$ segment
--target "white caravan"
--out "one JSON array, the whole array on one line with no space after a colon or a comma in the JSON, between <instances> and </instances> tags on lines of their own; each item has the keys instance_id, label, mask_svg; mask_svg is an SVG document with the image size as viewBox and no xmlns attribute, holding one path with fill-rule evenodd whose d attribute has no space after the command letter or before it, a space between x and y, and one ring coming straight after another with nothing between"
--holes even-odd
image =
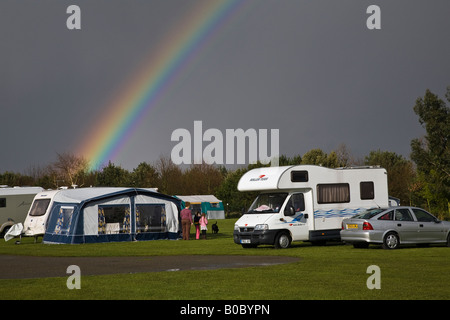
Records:
<instances>
[{"instance_id":1,"label":"white caravan","mask_svg":"<svg viewBox=\"0 0 450 320\"><path fill-rule=\"evenodd\" d=\"M0 189L0 234L5 234L15 223L23 223L33 200L36 194L44 190L42 187L10 187L2 186Z\"/></svg>"},{"instance_id":2,"label":"white caravan","mask_svg":"<svg viewBox=\"0 0 450 320\"><path fill-rule=\"evenodd\" d=\"M384 168L376 167L354 167L333 169L311 165L296 165L298 166L267 167L250 170L242 176L238 184L238 191L256 191L260 192L247 212L236 223L234 229L234 242L241 245L245 248L265 244L274 245L279 248L288 248L292 241L301 241L322 242L329 240L340 240L341 221L366 209L374 207L389 207L387 173Z\"/></svg>"},{"instance_id":3,"label":"white caravan","mask_svg":"<svg viewBox=\"0 0 450 320\"><path fill-rule=\"evenodd\" d=\"M36 238L39 236L43 236L46 230L47 220L50 213L54 196L61 190L47 190L37 194L34 199L24 223L23 234L25 236L33 236Z\"/></svg>"}]
</instances>

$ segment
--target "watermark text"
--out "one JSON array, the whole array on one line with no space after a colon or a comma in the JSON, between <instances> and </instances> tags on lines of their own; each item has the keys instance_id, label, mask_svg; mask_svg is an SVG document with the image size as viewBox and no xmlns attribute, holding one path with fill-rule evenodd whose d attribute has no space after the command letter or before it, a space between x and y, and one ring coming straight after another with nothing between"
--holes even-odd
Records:
<instances>
[{"instance_id":1,"label":"watermark text","mask_svg":"<svg viewBox=\"0 0 450 320\"><path fill-rule=\"evenodd\" d=\"M271 166L278 166L279 158L279 129L270 129L270 143L268 140L268 129L255 129L251 128L244 131L243 129L226 129L224 134L220 129L212 128L203 131L203 121L194 121L193 135L189 130L182 128L176 129L172 132L171 141L179 142L172 148L171 155L171 159L176 165L185 164L200 164L204 163L209 164L250 164L258 161L264 164L271 163Z\"/></svg>"}]
</instances>

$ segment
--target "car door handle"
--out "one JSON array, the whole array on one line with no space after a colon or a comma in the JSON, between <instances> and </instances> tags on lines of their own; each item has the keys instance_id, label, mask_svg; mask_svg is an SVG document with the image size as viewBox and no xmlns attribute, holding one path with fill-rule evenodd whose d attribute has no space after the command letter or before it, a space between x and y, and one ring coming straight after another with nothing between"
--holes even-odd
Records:
<instances>
[{"instance_id":1,"label":"car door handle","mask_svg":"<svg viewBox=\"0 0 450 320\"><path fill-rule=\"evenodd\" d=\"M402 226L399 222L399 224L396 225L400 227Z\"/></svg>"}]
</instances>

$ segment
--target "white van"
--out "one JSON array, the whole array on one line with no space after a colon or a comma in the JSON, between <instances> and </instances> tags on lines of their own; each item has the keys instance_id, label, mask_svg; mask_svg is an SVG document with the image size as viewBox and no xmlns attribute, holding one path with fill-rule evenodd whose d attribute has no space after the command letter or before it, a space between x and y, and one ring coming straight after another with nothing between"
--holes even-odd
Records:
<instances>
[{"instance_id":1,"label":"white van","mask_svg":"<svg viewBox=\"0 0 450 320\"><path fill-rule=\"evenodd\" d=\"M247 212L236 223L234 229L234 242L246 248L264 244L274 245L278 248L288 248L292 241L324 242L328 240L340 240L340 233L342 220L352 216L368 208L389 206L387 175L385 168L375 167L354 167L333 169L311 165L296 165L298 166L267 167L250 170L242 176L238 184L238 191L261 191Z\"/></svg>"},{"instance_id":2,"label":"white van","mask_svg":"<svg viewBox=\"0 0 450 320\"><path fill-rule=\"evenodd\" d=\"M16 223L23 223L26 217L33 200L36 194L44 190L42 187L14 187L0 186L0 234L3 235Z\"/></svg>"}]
</instances>

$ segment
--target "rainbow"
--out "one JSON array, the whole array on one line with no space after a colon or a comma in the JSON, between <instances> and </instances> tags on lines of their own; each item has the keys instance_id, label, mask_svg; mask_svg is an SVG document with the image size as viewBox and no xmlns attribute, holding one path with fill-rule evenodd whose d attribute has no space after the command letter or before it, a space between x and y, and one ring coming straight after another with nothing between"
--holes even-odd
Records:
<instances>
[{"instance_id":1,"label":"rainbow","mask_svg":"<svg viewBox=\"0 0 450 320\"><path fill-rule=\"evenodd\" d=\"M159 44L157 52L153 52L137 74L135 74L119 94L111 105L106 106L101 123L88 133L77 153L85 157L89 164L89 171L98 170L101 166L115 159L131 136L141 120L164 94L177 75L196 53L201 46L219 29L220 29L239 8L245 0L201 0L197 6L180 21L164 40Z\"/></svg>"}]
</instances>

